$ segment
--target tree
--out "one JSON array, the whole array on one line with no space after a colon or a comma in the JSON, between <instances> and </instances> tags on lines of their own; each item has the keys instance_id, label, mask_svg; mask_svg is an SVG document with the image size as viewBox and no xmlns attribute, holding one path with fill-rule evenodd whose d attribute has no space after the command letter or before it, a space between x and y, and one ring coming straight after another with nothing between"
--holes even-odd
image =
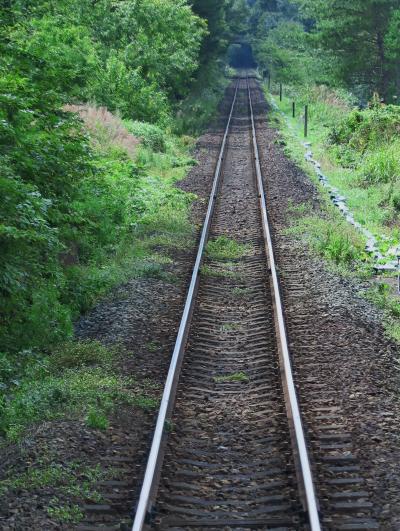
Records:
<instances>
[{"instance_id":1,"label":"tree","mask_svg":"<svg viewBox=\"0 0 400 531\"><path fill-rule=\"evenodd\" d=\"M224 55L233 37L238 34L244 32L247 28L247 18L249 14L248 7L245 0L221 0L217 2L214 0L192 0L192 9L196 14L207 21L208 34L203 43L201 53L201 63L204 65L215 59Z\"/></svg>"},{"instance_id":2,"label":"tree","mask_svg":"<svg viewBox=\"0 0 400 531\"><path fill-rule=\"evenodd\" d=\"M394 75L394 91L398 99L400 96L400 9L393 11L388 31L386 37L385 44L387 48L387 54L392 66Z\"/></svg>"},{"instance_id":3,"label":"tree","mask_svg":"<svg viewBox=\"0 0 400 531\"><path fill-rule=\"evenodd\" d=\"M383 96L389 96L392 74L386 39L386 35L389 30L394 8L398 5L398 0L354 0L350 2L346 0L298 0L304 15L312 18L316 21L315 32L315 46L321 46L334 54L336 60L337 76L349 85L362 84L370 89L378 89Z\"/></svg>"}]
</instances>

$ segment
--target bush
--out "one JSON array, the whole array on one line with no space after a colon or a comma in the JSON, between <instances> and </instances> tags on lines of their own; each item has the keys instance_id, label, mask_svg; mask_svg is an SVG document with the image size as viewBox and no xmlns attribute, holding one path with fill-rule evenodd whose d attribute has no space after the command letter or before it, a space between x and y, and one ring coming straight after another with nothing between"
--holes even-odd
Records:
<instances>
[{"instance_id":1,"label":"bush","mask_svg":"<svg viewBox=\"0 0 400 531\"><path fill-rule=\"evenodd\" d=\"M148 123L136 121L125 121L125 125L132 135L133 135L141 140L142 145L149 148L155 152L165 153L167 148L166 143L166 137L164 131L159 127L155 125Z\"/></svg>"},{"instance_id":2,"label":"bush","mask_svg":"<svg viewBox=\"0 0 400 531\"><path fill-rule=\"evenodd\" d=\"M132 70L126 64L122 55L112 50L104 69L97 77L89 88L89 97L93 99L99 104L105 106L111 111L118 111L123 118L141 120L166 125L170 119L170 106L166 94L154 83L150 83L142 77L140 68Z\"/></svg>"},{"instance_id":3,"label":"bush","mask_svg":"<svg viewBox=\"0 0 400 531\"><path fill-rule=\"evenodd\" d=\"M83 121L91 136L91 140L93 145L102 152L106 153L115 149L125 151L133 161L136 155L139 142L138 138L130 134L120 118L114 115L104 107L98 107L91 105L68 105L63 108L70 112L77 113Z\"/></svg>"},{"instance_id":4,"label":"bush","mask_svg":"<svg viewBox=\"0 0 400 531\"><path fill-rule=\"evenodd\" d=\"M355 150L364 153L367 149L371 149L400 138L400 106L374 104L368 109L362 111L358 110L354 110L346 116L338 126L333 129L330 135L329 140L331 144L347 144Z\"/></svg>"}]
</instances>

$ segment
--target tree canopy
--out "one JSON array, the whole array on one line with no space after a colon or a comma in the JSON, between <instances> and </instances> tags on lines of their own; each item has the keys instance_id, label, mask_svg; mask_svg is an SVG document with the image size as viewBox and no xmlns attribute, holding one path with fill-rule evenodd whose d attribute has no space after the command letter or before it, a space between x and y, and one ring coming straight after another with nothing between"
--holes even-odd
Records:
<instances>
[{"instance_id":1,"label":"tree canopy","mask_svg":"<svg viewBox=\"0 0 400 531\"><path fill-rule=\"evenodd\" d=\"M376 90L385 98L389 98L400 88L399 43L399 11L398 0L355 0L351 2L339 0L256 0L251 5L251 31L254 35L255 49L259 62L286 82L293 75L293 81L322 81L334 84L344 84L360 95L366 97Z\"/></svg>"}]
</instances>

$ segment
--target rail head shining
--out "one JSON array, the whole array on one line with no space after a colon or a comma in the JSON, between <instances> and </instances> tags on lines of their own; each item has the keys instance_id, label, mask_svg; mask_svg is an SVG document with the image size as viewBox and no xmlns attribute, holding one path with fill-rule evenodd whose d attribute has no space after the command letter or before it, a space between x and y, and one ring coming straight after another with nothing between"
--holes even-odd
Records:
<instances>
[{"instance_id":1,"label":"rail head shining","mask_svg":"<svg viewBox=\"0 0 400 531\"><path fill-rule=\"evenodd\" d=\"M302 482L304 491L308 517L311 531L321 531L321 526L315 489L301 416L293 375L291 359L288 346L288 342L279 282L269 220L267 210L266 199L260 162L250 85L247 78L247 86L251 118L254 155L258 190L260 198L263 229L266 241L273 284L273 289L281 359L283 363L283 373L289 411L288 416L292 423Z\"/></svg>"},{"instance_id":2,"label":"rail head shining","mask_svg":"<svg viewBox=\"0 0 400 531\"><path fill-rule=\"evenodd\" d=\"M204 223L195 263L183 313L171 361L160 407L150 452L134 521L132 531L142 531L150 506L153 489L156 481L158 468L162 465L160 454L162 450L162 445L165 434L166 424L171 406L175 399L175 391L186 344L187 335L190 327L192 313L198 286L199 275L205 249L207 242L218 192L222 166L229 132L236 102L239 84L239 80L236 85L232 104L221 147L216 169L206 217Z\"/></svg>"}]
</instances>

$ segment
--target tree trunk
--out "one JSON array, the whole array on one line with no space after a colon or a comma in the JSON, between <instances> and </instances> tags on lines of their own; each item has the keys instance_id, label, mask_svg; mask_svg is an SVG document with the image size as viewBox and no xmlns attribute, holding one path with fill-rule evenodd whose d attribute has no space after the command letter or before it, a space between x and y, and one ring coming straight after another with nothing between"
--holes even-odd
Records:
<instances>
[{"instance_id":1,"label":"tree trunk","mask_svg":"<svg viewBox=\"0 0 400 531\"><path fill-rule=\"evenodd\" d=\"M381 32L378 31L376 40L377 44L379 65L380 78L377 85L381 96L385 101L388 97L389 83L389 73L387 68L386 59L384 36Z\"/></svg>"}]
</instances>

